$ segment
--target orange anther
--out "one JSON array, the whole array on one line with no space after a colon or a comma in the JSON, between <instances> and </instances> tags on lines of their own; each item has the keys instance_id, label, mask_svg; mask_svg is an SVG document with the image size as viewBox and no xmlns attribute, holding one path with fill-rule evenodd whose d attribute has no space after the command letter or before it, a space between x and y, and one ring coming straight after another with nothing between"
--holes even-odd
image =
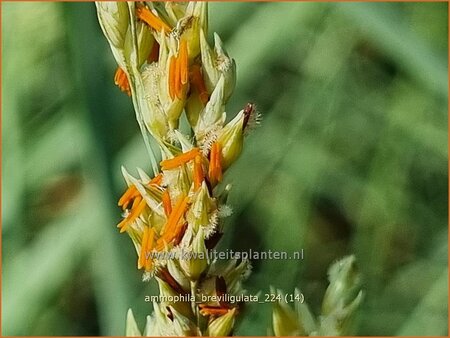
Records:
<instances>
[{"instance_id":1,"label":"orange anther","mask_svg":"<svg viewBox=\"0 0 450 338\"><path fill-rule=\"evenodd\" d=\"M161 244L165 242L163 241L169 242L176 237L177 232L178 228L177 225L187 209L189 198L188 196L185 197L182 195L176 205L169 217L163 229L163 233L161 237L157 240L157 244Z\"/></svg>"},{"instance_id":2,"label":"orange anther","mask_svg":"<svg viewBox=\"0 0 450 338\"><path fill-rule=\"evenodd\" d=\"M187 83L188 81L188 56L187 43L185 39L183 39L180 44L179 58L180 66L180 80L183 85Z\"/></svg>"},{"instance_id":3,"label":"orange anther","mask_svg":"<svg viewBox=\"0 0 450 338\"><path fill-rule=\"evenodd\" d=\"M210 159L208 175L210 180L211 184L215 185L222 180L222 176L221 155L221 148L219 143L215 142L212 146L210 154Z\"/></svg>"},{"instance_id":4,"label":"orange anther","mask_svg":"<svg viewBox=\"0 0 450 338\"><path fill-rule=\"evenodd\" d=\"M215 316L219 316L229 313L227 312L231 310L228 308L216 307L204 305L205 304L201 304L199 305L200 309L200 313L204 316L211 315Z\"/></svg>"},{"instance_id":5,"label":"orange anther","mask_svg":"<svg viewBox=\"0 0 450 338\"><path fill-rule=\"evenodd\" d=\"M145 271L150 271L153 263L153 260L151 259L147 259L145 263Z\"/></svg>"},{"instance_id":6,"label":"orange anther","mask_svg":"<svg viewBox=\"0 0 450 338\"><path fill-rule=\"evenodd\" d=\"M124 219L119 223L117 224L117 228L120 228L122 230L122 228L126 227L128 221L126 217L125 219ZM122 232L124 231L120 231Z\"/></svg>"},{"instance_id":7,"label":"orange anther","mask_svg":"<svg viewBox=\"0 0 450 338\"><path fill-rule=\"evenodd\" d=\"M114 79L114 83L119 87L122 92L126 92L129 96L131 96L131 92L130 87L127 76L125 72L122 68L118 67L115 73Z\"/></svg>"},{"instance_id":8,"label":"orange anther","mask_svg":"<svg viewBox=\"0 0 450 338\"><path fill-rule=\"evenodd\" d=\"M188 81L188 58L187 43L184 39L180 44L180 48L177 57L173 56L170 58L169 69L169 94L172 100L176 97L181 100L183 92L183 87Z\"/></svg>"},{"instance_id":9,"label":"orange anther","mask_svg":"<svg viewBox=\"0 0 450 338\"><path fill-rule=\"evenodd\" d=\"M125 221L120 228L120 231L118 232L122 233L124 232L128 229L129 223L129 222L130 221L126 220Z\"/></svg>"},{"instance_id":10,"label":"orange anther","mask_svg":"<svg viewBox=\"0 0 450 338\"><path fill-rule=\"evenodd\" d=\"M142 200L142 198L143 197L140 196L136 197L133 201L133 203L131 207L131 210L135 209L139 204Z\"/></svg>"},{"instance_id":11,"label":"orange anther","mask_svg":"<svg viewBox=\"0 0 450 338\"><path fill-rule=\"evenodd\" d=\"M137 189L134 185L131 185L120 198L118 202L118 206L120 207L121 206L124 208L122 209L126 209L128 205L131 200L132 199L140 195Z\"/></svg>"},{"instance_id":12,"label":"orange anther","mask_svg":"<svg viewBox=\"0 0 450 338\"><path fill-rule=\"evenodd\" d=\"M145 226L141 243L141 247L139 256L138 261L138 269L141 269L145 264L146 258L146 254L147 244L149 236L149 227L147 226Z\"/></svg>"},{"instance_id":13,"label":"orange anther","mask_svg":"<svg viewBox=\"0 0 450 338\"><path fill-rule=\"evenodd\" d=\"M167 170L174 169L192 160L200 153L199 148L193 148L193 149L187 152L181 154L171 159L161 161L160 163L162 170Z\"/></svg>"},{"instance_id":14,"label":"orange anther","mask_svg":"<svg viewBox=\"0 0 450 338\"><path fill-rule=\"evenodd\" d=\"M156 252L157 251L162 251L165 247L165 243L166 245L167 241L164 241L161 236L161 238L158 239L156 243L157 243L155 247Z\"/></svg>"},{"instance_id":15,"label":"orange anther","mask_svg":"<svg viewBox=\"0 0 450 338\"><path fill-rule=\"evenodd\" d=\"M191 66L190 76L190 80L193 86L194 86L198 93L201 101L204 105L206 105L209 99L209 97L199 65L196 64Z\"/></svg>"},{"instance_id":16,"label":"orange anther","mask_svg":"<svg viewBox=\"0 0 450 338\"><path fill-rule=\"evenodd\" d=\"M152 264L152 260L150 256L149 258L149 254L153 248L154 237L155 233L154 228L150 228L148 238L146 245L145 260L145 269L146 271L150 271Z\"/></svg>"},{"instance_id":17,"label":"orange anther","mask_svg":"<svg viewBox=\"0 0 450 338\"><path fill-rule=\"evenodd\" d=\"M148 184L151 185L157 185L157 186L161 185L163 177L162 173L160 173L157 175L153 178L152 178Z\"/></svg>"},{"instance_id":18,"label":"orange anther","mask_svg":"<svg viewBox=\"0 0 450 338\"><path fill-rule=\"evenodd\" d=\"M178 56L175 60L175 65L174 80L175 96L179 99L181 99L182 95L182 85L180 79L181 75L181 67L180 56Z\"/></svg>"},{"instance_id":19,"label":"orange anther","mask_svg":"<svg viewBox=\"0 0 450 338\"><path fill-rule=\"evenodd\" d=\"M178 245L181 241L185 233L188 226L188 223L186 222L182 223L179 223L179 225L176 230L176 235L174 239L174 245Z\"/></svg>"},{"instance_id":20,"label":"orange anther","mask_svg":"<svg viewBox=\"0 0 450 338\"><path fill-rule=\"evenodd\" d=\"M119 227L121 231L119 232L123 232L126 230L128 223L129 225L130 218L132 214L128 214L128 216L117 225L118 229ZM142 198L143 197L139 196L135 198L134 197L133 203L131 207L132 213L138 205L142 200Z\"/></svg>"},{"instance_id":21,"label":"orange anther","mask_svg":"<svg viewBox=\"0 0 450 338\"><path fill-rule=\"evenodd\" d=\"M137 17L144 22L154 29L158 31L162 31L163 30L163 28L166 33L170 33L171 32L171 28L163 21L157 16L151 12L148 8L144 7L138 7L136 11Z\"/></svg>"},{"instance_id":22,"label":"orange anther","mask_svg":"<svg viewBox=\"0 0 450 338\"><path fill-rule=\"evenodd\" d=\"M168 218L172 211L172 208L170 196L170 195L167 189L163 191L162 196L162 201L165 213Z\"/></svg>"},{"instance_id":23,"label":"orange anther","mask_svg":"<svg viewBox=\"0 0 450 338\"><path fill-rule=\"evenodd\" d=\"M202 158L200 154L197 154L194 160L194 190L197 190L201 185L204 179L204 175L202 165Z\"/></svg>"},{"instance_id":24,"label":"orange anther","mask_svg":"<svg viewBox=\"0 0 450 338\"><path fill-rule=\"evenodd\" d=\"M172 100L174 100L176 91L176 80L177 82L176 75L176 68L177 60L173 55L170 59L169 64L169 79L168 83L169 87L169 95Z\"/></svg>"},{"instance_id":25,"label":"orange anther","mask_svg":"<svg viewBox=\"0 0 450 338\"><path fill-rule=\"evenodd\" d=\"M125 231L126 231L128 225L134 221L143 211L147 205L145 199L140 199L142 198L138 197L133 201L133 206L131 212L127 218L119 224L122 224L120 231L121 233Z\"/></svg>"}]
</instances>

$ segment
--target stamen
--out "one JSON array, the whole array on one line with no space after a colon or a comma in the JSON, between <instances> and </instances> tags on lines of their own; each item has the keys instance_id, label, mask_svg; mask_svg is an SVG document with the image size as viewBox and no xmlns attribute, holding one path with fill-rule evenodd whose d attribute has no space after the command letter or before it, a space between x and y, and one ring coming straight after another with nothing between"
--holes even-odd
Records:
<instances>
[{"instance_id":1,"label":"stamen","mask_svg":"<svg viewBox=\"0 0 450 338\"><path fill-rule=\"evenodd\" d=\"M178 243L181 242L182 237L183 237L188 225L188 223L186 222L182 222L178 221L174 231L171 235L170 241L174 240L174 245L180 244ZM187 209L187 205L188 198L186 198L186 206L184 207L183 208L182 217Z\"/></svg>"},{"instance_id":2,"label":"stamen","mask_svg":"<svg viewBox=\"0 0 450 338\"><path fill-rule=\"evenodd\" d=\"M160 163L162 170L167 170L174 169L192 160L200 153L199 148L193 148L193 149L185 153L183 153L171 159L161 161Z\"/></svg>"},{"instance_id":3,"label":"stamen","mask_svg":"<svg viewBox=\"0 0 450 338\"><path fill-rule=\"evenodd\" d=\"M176 229L176 227L180 219L183 215L187 208L188 197L181 196L180 199L174 209L170 215L165 227L163 228L164 232L162 236L158 241L162 242L163 239L167 240L169 243L172 239Z\"/></svg>"},{"instance_id":4,"label":"stamen","mask_svg":"<svg viewBox=\"0 0 450 338\"><path fill-rule=\"evenodd\" d=\"M211 183L212 184L214 185L221 181L222 181L222 176L221 155L221 148L219 143L215 142L212 146L210 154L210 159L208 175Z\"/></svg>"},{"instance_id":5,"label":"stamen","mask_svg":"<svg viewBox=\"0 0 450 338\"><path fill-rule=\"evenodd\" d=\"M170 215L168 220L166 224L163 229L164 232L162 236L157 240L157 244L161 244L165 240L169 243L176 235L177 226L181 218L184 214L187 209L189 199L188 195L187 197L181 196L179 201Z\"/></svg>"},{"instance_id":6,"label":"stamen","mask_svg":"<svg viewBox=\"0 0 450 338\"><path fill-rule=\"evenodd\" d=\"M127 217L118 224L117 227L120 228L120 233L126 231L127 226L129 223L130 218L133 213L129 214L128 213ZM140 195L133 200L133 204L132 205L131 210L135 209L140 202L141 202L142 198ZM128 202L127 203L128 205Z\"/></svg>"},{"instance_id":7,"label":"stamen","mask_svg":"<svg viewBox=\"0 0 450 338\"><path fill-rule=\"evenodd\" d=\"M188 55L187 44L186 40L183 39L180 44L179 58L180 62L180 80L183 85L187 83L188 81Z\"/></svg>"},{"instance_id":8,"label":"stamen","mask_svg":"<svg viewBox=\"0 0 450 338\"><path fill-rule=\"evenodd\" d=\"M187 229L188 225L188 223L186 222L182 223L179 223L179 226L177 227L176 234L174 241L174 245L178 245L181 241Z\"/></svg>"},{"instance_id":9,"label":"stamen","mask_svg":"<svg viewBox=\"0 0 450 338\"><path fill-rule=\"evenodd\" d=\"M114 82L119 88L122 92L125 92L129 95L127 96L131 96L131 92L130 87L127 76L123 69L119 67L118 67L115 74L114 78Z\"/></svg>"},{"instance_id":10,"label":"stamen","mask_svg":"<svg viewBox=\"0 0 450 338\"><path fill-rule=\"evenodd\" d=\"M170 195L167 189L162 193L162 201L165 213L168 218L172 211L172 209Z\"/></svg>"},{"instance_id":11,"label":"stamen","mask_svg":"<svg viewBox=\"0 0 450 338\"><path fill-rule=\"evenodd\" d=\"M150 228L148 238L148 240L146 244L145 261L145 269L146 271L150 271L153 262L151 258L148 256L152 249L153 249L154 235L155 233L154 228Z\"/></svg>"},{"instance_id":12,"label":"stamen","mask_svg":"<svg viewBox=\"0 0 450 338\"><path fill-rule=\"evenodd\" d=\"M175 80L174 78L175 84L175 96L179 99L181 99L182 93L182 87L180 79L181 70L180 55L177 56L175 63Z\"/></svg>"},{"instance_id":13,"label":"stamen","mask_svg":"<svg viewBox=\"0 0 450 338\"><path fill-rule=\"evenodd\" d=\"M169 94L171 99L174 100L176 91L176 66L177 60L173 55L170 59L169 68Z\"/></svg>"},{"instance_id":14,"label":"stamen","mask_svg":"<svg viewBox=\"0 0 450 338\"><path fill-rule=\"evenodd\" d=\"M165 244L168 242L166 241L161 237L156 241L156 242L155 250L157 251L161 251L165 248Z\"/></svg>"},{"instance_id":15,"label":"stamen","mask_svg":"<svg viewBox=\"0 0 450 338\"><path fill-rule=\"evenodd\" d=\"M150 180L149 185L155 185L160 186L162 182L163 177L162 173L157 174L154 178Z\"/></svg>"},{"instance_id":16,"label":"stamen","mask_svg":"<svg viewBox=\"0 0 450 338\"><path fill-rule=\"evenodd\" d=\"M131 199L139 195L139 193L137 189L134 185L131 185L120 198L118 202L118 206L120 207L121 206L124 208L122 209L126 209Z\"/></svg>"},{"instance_id":17,"label":"stamen","mask_svg":"<svg viewBox=\"0 0 450 338\"><path fill-rule=\"evenodd\" d=\"M153 260L152 259L148 259L145 264L145 271L150 271L153 264Z\"/></svg>"},{"instance_id":18,"label":"stamen","mask_svg":"<svg viewBox=\"0 0 450 338\"><path fill-rule=\"evenodd\" d=\"M137 17L144 22L154 29L158 31L162 31L163 30L163 28L166 33L170 33L171 32L171 28L157 16L151 12L148 8L144 7L138 7L136 11Z\"/></svg>"},{"instance_id":19,"label":"stamen","mask_svg":"<svg viewBox=\"0 0 450 338\"><path fill-rule=\"evenodd\" d=\"M135 199L140 196L140 192L137 189L135 185L131 185L120 198L118 202L118 206L123 208L121 209L126 210L128 206L131 201L131 200ZM160 173L152 179L150 181L147 185L151 187L153 185L159 186L161 184L163 176L162 173ZM134 203L133 205L132 209L133 207L134 209ZM133 201L136 202L136 200Z\"/></svg>"},{"instance_id":20,"label":"stamen","mask_svg":"<svg viewBox=\"0 0 450 338\"><path fill-rule=\"evenodd\" d=\"M201 185L204 179L204 175L202 165L202 159L201 155L196 155L195 159L194 160L194 190L198 190L198 189Z\"/></svg>"},{"instance_id":21,"label":"stamen","mask_svg":"<svg viewBox=\"0 0 450 338\"><path fill-rule=\"evenodd\" d=\"M122 233L126 231L127 230L130 223L129 224L129 220L125 220L120 228L119 233Z\"/></svg>"},{"instance_id":22,"label":"stamen","mask_svg":"<svg viewBox=\"0 0 450 338\"><path fill-rule=\"evenodd\" d=\"M191 66L190 79L190 80L192 84L197 90L199 94L200 99L203 104L206 105L209 99L209 96L202 76L199 65L196 64Z\"/></svg>"},{"instance_id":23,"label":"stamen","mask_svg":"<svg viewBox=\"0 0 450 338\"><path fill-rule=\"evenodd\" d=\"M145 226L141 243L141 247L140 252L138 259L138 269L140 269L145 265L146 257L146 252L147 244L149 236L149 227L147 226Z\"/></svg>"},{"instance_id":24,"label":"stamen","mask_svg":"<svg viewBox=\"0 0 450 338\"><path fill-rule=\"evenodd\" d=\"M123 219L120 223L117 224L117 229L118 227L121 231L119 232L123 232L122 230L125 226L126 228L126 226L128 222L128 218Z\"/></svg>"},{"instance_id":25,"label":"stamen","mask_svg":"<svg viewBox=\"0 0 450 338\"><path fill-rule=\"evenodd\" d=\"M133 204L132 205L131 210L135 209L140 202L142 201L142 197L139 196L137 197L133 200Z\"/></svg>"},{"instance_id":26,"label":"stamen","mask_svg":"<svg viewBox=\"0 0 450 338\"><path fill-rule=\"evenodd\" d=\"M131 212L129 216L128 216L124 225L121 229L120 231L121 233L125 231L126 231L127 226L135 220L143 211L147 205L145 199L140 200L139 204L136 203L136 199L137 200L141 198L138 198L140 197L136 198L134 202L133 202L133 207ZM138 205L136 206L134 206L136 204Z\"/></svg>"},{"instance_id":27,"label":"stamen","mask_svg":"<svg viewBox=\"0 0 450 338\"><path fill-rule=\"evenodd\" d=\"M215 316L219 316L227 314L230 310L229 308L225 308L219 307L208 306L204 304L199 304L200 309L200 313L204 316L210 315Z\"/></svg>"}]
</instances>

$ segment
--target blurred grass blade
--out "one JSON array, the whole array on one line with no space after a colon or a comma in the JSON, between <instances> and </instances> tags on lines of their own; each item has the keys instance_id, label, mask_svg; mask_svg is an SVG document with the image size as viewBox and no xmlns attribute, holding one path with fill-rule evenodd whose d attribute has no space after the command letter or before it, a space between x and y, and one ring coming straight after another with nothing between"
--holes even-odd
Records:
<instances>
[{"instance_id":1,"label":"blurred grass blade","mask_svg":"<svg viewBox=\"0 0 450 338\"><path fill-rule=\"evenodd\" d=\"M430 89L436 92L443 97L448 97L448 69L446 60L447 56L432 51L424 40L415 35L407 25L399 19L400 14L397 7L393 7L393 3L388 4L382 3L343 3L336 4L343 15L349 18L363 33L368 38L383 52L390 57L401 67Z\"/></svg>"},{"instance_id":2,"label":"blurred grass blade","mask_svg":"<svg viewBox=\"0 0 450 338\"><path fill-rule=\"evenodd\" d=\"M404 336L432 336L439 335L444 336L448 335L448 268L445 268L441 275L430 288L429 290L423 290L424 295L421 301L412 312L408 319L403 325L397 333L397 335Z\"/></svg>"}]
</instances>

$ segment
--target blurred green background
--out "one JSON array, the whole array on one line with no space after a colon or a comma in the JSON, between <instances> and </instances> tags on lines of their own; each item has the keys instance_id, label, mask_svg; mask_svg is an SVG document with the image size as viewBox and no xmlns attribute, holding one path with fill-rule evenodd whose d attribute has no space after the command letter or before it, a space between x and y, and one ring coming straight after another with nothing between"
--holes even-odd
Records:
<instances>
[{"instance_id":1,"label":"blurred green background","mask_svg":"<svg viewBox=\"0 0 450 338\"><path fill-rule=\"evenodd\" d=\"M251 294L275 286L290 292L298 286L317 314L327 283L326 271L330 263L347 254L355 253L362 274L366 297L359 313L357 335L448 335L448 171L447 166L448 34L448 9L446 3L210 3L210 32L218 31L238 65L238 86L226 110L233 115L249 101L257 103L264 122L249 138L240 160L224 178L234 186L230 201L234 209L221 247L239 249L305 250L304 261L260 261L254 263L254 272L245 285ZM119 167L123 164L134 174L136 166L151 168L134 116L130 99L112 84L116 64L99 28L93 3L2 3L2 255L2 335L123 335L126 310L131 306L141 327L152 308L142 297L156 292L154 282L145 285L135 267L135 251L128 237L119 234L115 226L121 215L115 203L125 187ZM270 305L247 305L235 334L265 335L270 324Z\"/></svg>"}]
</instances>

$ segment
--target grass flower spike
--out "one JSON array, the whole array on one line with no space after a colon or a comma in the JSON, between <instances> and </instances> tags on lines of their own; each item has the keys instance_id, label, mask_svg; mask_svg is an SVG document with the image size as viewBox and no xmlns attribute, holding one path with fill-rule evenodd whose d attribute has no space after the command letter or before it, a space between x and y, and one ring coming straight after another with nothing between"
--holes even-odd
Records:
<instances>
[{"instance_id":1,"label":"grass flower spike","mask_svg":"<svg viewBox=\"0 0 450 338\"><path fill-rule=\"evenodd\" d=\"M354 256L347 256L332 265L329 269L329 284L322 302L322 308L321 315L316 319L305 302L297 302L294 310L282 300L286 299L282 296L278 300L274 305L272 319L273 321L273 331L276 336L339 336L348 335L351 331L356 311L362 300L363 296L363 292L360 288L360 276L357 271ZM301 293L295 289L295 297L301 297ZM271 290L278 295L282 295L280 290Z\"/></svg>"},{"instance_id":2,"label":"grass flower spike","mask_svg":"<svg viewBox=\"0 0 450 338\"><path fill-rule=\"evenodd\" d=\"M253 105L245 108L226 124L225 104L233 92L236 76L236 65L226 52L218 35L214 36L214 47L207 43L207 2L174 3L136 2L109 3L97 2L98 19L118 65L114 80L119 89L131 96L137 118L153 164L153 176L140 169L138 178L131 176L124 167L123 174L128 187L117 202L123 213L123 219L117 226L120 232L125 232L130 236L137 253L137 268L142 270L144 281L154 278L159 285L161 301L154 303L154 313L148 317L144 332L139 332L130 309L127 318L127 335L200 335L223 336L232 333L239 306L225 302L198 302L199 295L243 294L242 281L249 275L250 265L248 261L230 261L224 264L210 259L208 252L215 247L222 234L221 218L230 214L226 201L229 190L217 187L224 179L225 172L240 155L243 145L243 140L249 120L257 121L258 117ZM149 142L149 136L153 136L160 149L163 158L158 165ZM192 131L192 135L186 135L179 129L182 113L185 112ZM184 299L174 301L178 296Z\"/></svg>"}]
</instances>

